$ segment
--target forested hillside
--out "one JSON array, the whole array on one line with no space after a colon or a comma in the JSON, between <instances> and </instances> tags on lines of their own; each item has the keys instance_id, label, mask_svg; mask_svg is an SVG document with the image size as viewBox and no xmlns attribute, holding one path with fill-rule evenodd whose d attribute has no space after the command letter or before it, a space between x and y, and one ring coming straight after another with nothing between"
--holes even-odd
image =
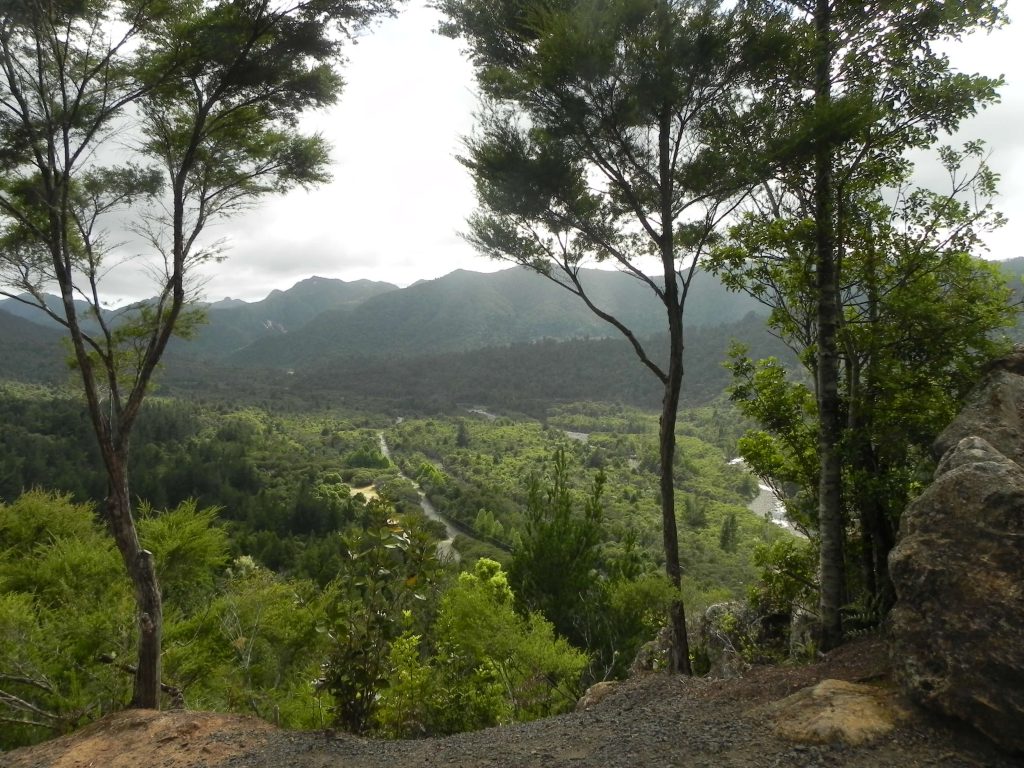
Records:
<instances>
[{"instance_id":1,"label":"forested hillside","mask_svg":"<svg viewBox=\"0 0 1024 768\"><path fill-rule=\"evenodd\" d=\"M618 402L655 408L659 400L657 379L635 363L635 355L625 340L612 338L568 341L548 340L455 353L411 356L388 359L346 357L296 373L291 389L328 401L337 396L385 397L415 408L448 408L461 403L490 405L540 416L551 403L590 400ZM762 316L751 314L737 322L695 329L689 334L685 358L689 372L684 399L690 405L704 404L720 396L731 378L724 364L731 342L743 343L760 355L790 360L791 352L767 331ZM668 339L663 336L652 338L653 349L666 347Z\"/></svg>"},{"instance_id":2,"label":"forested hillside","mask_svg":"<svg viewBox=\"0 0 1024 768\"><path fill-rule=\"evenodd\" d=\"M595 403L553 408L544 421L466 411L400 419L364 411L225 407L162 399L150 401L139 424L130 470L138 496L142 537L158 556L168 609L165 680L192 707L230 708L243 699L259 713L298 727L324 724L319 692L310 685L321 659L328 659L323 685L340 700L373 694L375 703L331 716L351 728L397 735L413 733L397 685L415 662L424 686L442 686L419 703L415 722L441 733L570 708L582 682L623 672L639 646L654 633L667 592L659 571L655 420L647 411ZM47 713L46 718L5 732L5 746L32 741L76 721L87 708L110 708L130 681L115 662L132 645L129 628L115 619L128 590L94 524L88 501L104 494L87 423L76 397L44 389L6 385L0 398L3 426L0 448L0 533L7 548L0 560L0 617L12 642L0 654L0 667L21 669L25 683L10 683L7 716L25 717L20 700ZM729 409L705 409L690 413L680 435L679 490L686 528L687 598L694 606L742 595L755 576L752 552L788 534L746 510L758 486L749 474L727 463L743 426ZM518 686L535 686L529 676L545 669L557 685L548 691L532 688L528 701L478 669L466 678L465 658L449 655L472 646L476 665L511 652ZM570 523L595 498L584 542L536 526L548 513L538 499L557 487ZM536 614L528 627L509 610L490 631L479 626L480 610L491 616L505 598L479 593L470 578L503 579L498 562L508 571L508 600ZM455 561L437 555L445 526L423 517L420 493L459 530ZM54 585L38 591L55 567L70 581L95 583L96 596L81 613L75 591ZM91 624L90 642L58 654L57 646L71 641ZM554 569L540 590L523 577L539 568ZM452 709L454 700L484 696L468 710ZM44 529L51 544L24 546ZM303 607L297 613L286 607L297 595ZM44 694L30 681L51 680Z\"/></svg>"},{"instance_id":3,"label":"forested hillside","mask_svg":"<svg viewBox=\"0 0 1024 768\"><path fill-rule=\"evenodd\" d=\"M641 0L619 3L447 0L428 3L438 34L457 40L481 100L456 159L475 196L460 241L512 268L486 275L463 270L407 285L310 277L255 302L199 300L204 280L224 277L225 242L234 239L262 276L302 275L337 258L408 264L420 248L450 265L453 234L427 238L406 214L448 203L448 188L408 176L413 142L443 113L386 97L405 133L384 151L403 168L350 179L333 154L319 111L343 97L348 47L401 10L396 0L26 0L4 3L0 31L0 751L70 732L118 710L172 707L251 713L282 726L396 739L439 736L569 713L589 686L639 673L739 675L756 665L814 660L925 606L945 607L942 579L916 598L906 584L933 581L965 537L1003 546L963 561L1010 564L966 595L965 616L989 591L988 625L1021 627L1015 505L985 530L954 486L948 549L921 535L917 551L901 554L932 476L977 463L980 495L1010 499L1022 482L1015 458L999 464L1009 492L995 486L984 440L936 466L935 441L986 377L1020 370L1022 258L1003 264L981 260L989 233L1006 222L996 206L999 172L982 140L943 146L968 118L999 101L1003 78L965 72L946 54L947 44L1006 25L1006 2ZM900 683L916 699L1019 749L1021 647L993 649L975 624L958 635L910 621ZM374 205L373 245L358 244L345 202L354 192ZM745 723L734 719L697 734L715 755ZM987 671L970 696L938 673L959 666ZM378 242L385 229L418 238L385 257ZM828 763L824 752L798 749L781 762ZM314 204L312 190L332 182L335 198Z\"/></svg>"},{"instance_id":4,"label":"forested hillside","mask_svg":"<svg viewBox=\"0 0 1024 768\"><path fill-rule=\"evenodd\" d=\"M401 290L384 283L310 279L251 304L210 305L194 339L173 341L162 386L203 396L219 391L245 398L280 397L286 391L301 399L317 398L326 403L341 397L394 399L408 407L447 407L468 401L541 414L548 402L596 399L650 406L657 404L657 387L650 373L635 365L627 341L612 334L566 294L542 278L520 269L490 274L459 273ZM760 356L787 356L787 349L768 333L756 301L728 292L708 274L694 289L694 324L687 339L688 403L707 402L721 393L730 376L722 365L732 339L744 343ZM67 377L60 360L58 332L42 325L46 316L19 308L17 319L3 311L16 308L10 299L0 303L0 316L10 327L0 326L0 343L9 347L4 376L15 380L61 382ZM636 291L636 282L623 274L594 271L589 275L608 302L640 328L657 332L661 319ZM653 340L654 349L666 347L667 338Z\"/></svg>"}]
</instances>

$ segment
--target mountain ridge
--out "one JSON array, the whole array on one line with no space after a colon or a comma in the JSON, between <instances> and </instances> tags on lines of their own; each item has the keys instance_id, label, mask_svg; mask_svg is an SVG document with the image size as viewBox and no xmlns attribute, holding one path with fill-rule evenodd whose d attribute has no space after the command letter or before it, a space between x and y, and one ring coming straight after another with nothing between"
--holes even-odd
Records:
<instances>
[{"instance_id":1,"label":"mountain ridge","mask_svg":"<svg viewBox=\"0 0 1024 768\"><path fill-rule=\"evenodd\" d=\"M545 278L521 267L486 273L460 270L402 288L386 282L363 280L348 282L314 275L256 302L224 300L205 305L208 321L193 340L172 339L164 379L186 381L197 390L220 375L224 380L243 381L250 371L276 372L292 374L316 390L331 390L330 380L348 381L353 389L368 391L351 369L361 368L385 390L400 396L423 400L423 387L388 385L388 377L421 377L451 392L507 390L506 382L475 373L457 387L435 368L506 368L507 358L517 358L535 376L563 377L585 372L595 380L595 391L606 392L614 379L646 401L648 386L638 376L628 382L621 372L599 373L600 368L633 365L620 333L591 312L583 302ZM694 382L693 362L709 363L710 339L715 339L715 364L723 358L728 334L735 333L751 344L753 355L779 353L763 329L765 308L749 296L729 292L712 274L697 272L687 305L688 382ZM10 299L0 303L0 348L8 375L33 381L56 376L63 369L62 332L43 314ZM595 300L630 327L643 340L665 333L664 309L642 282L621 272L586 270L580 273ZM1020 298L1024 258L1000 264ZM540 342L589 341L616 341L610 346L578 344L528 346ZM575 369L555 360L559 355L578 362ZM509 380L521 381L516 367L509 369Z\"/></svg>"},{"instance_id":2,"label":"mountain ridge","mask_svg":"<svg viewBox=\"0 0 1024 768\"><path fill-rule=\"evenodd\" d=\"M491 273L457 270L445 276L372 297L354 307L333 309L320 314L288 339L265 337L229 356L231 364L297 368L329 358L359 355L370 357L454 352L546 339L596 338L617 337L619 332L591 312L578 298L531 270L516 267ZM582 277L595 302L642 337L665 330L664 310L645 284L624 273L600 270L582 270ZM695 286L708 281L707 289L694 288L687 312L688 326L717 325L738 320L751 311L765 311L753 298L730 292L708 273L698 273Z\"/></svg>"}]
</instances>

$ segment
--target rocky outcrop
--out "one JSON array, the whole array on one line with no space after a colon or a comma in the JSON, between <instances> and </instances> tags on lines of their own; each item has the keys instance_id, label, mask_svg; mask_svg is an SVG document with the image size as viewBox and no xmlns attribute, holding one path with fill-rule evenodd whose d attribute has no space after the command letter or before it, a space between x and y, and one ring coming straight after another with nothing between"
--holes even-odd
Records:
<instances>
[{"instance_id":1,"label":"rocky outcrop","mask_svg":"<svg viewBox=\"0 0 1024 768\"><path fill-rule=\"evenodd\" d=\"M793 741L808 743L828 743L840 741L852 745L860 745L874 740L891 732L907 717L907 711L899 702L893 691L866 685L831 679L826 679L814 686L803 689L767 707L767 713L773 718L776 732L781 736Z\"/></svg>"},{"instance_id":2,"label":"rocky outcrop","mask_svg":"<svg viewBox=\"0 0 1024 768\"><path fill-rule=\"evenodd\" d=\"M1007 749L1024 752L1024 467L1024 379L1008 364L990 372L983 387L976 391L965 410L935 443L942 456L933 484L904 512L899 541L890 558L890 569L898 600L890 616L890 642L894 675L909 695L926 706L968 722Z\"/></svg>"},{"instance_id":3,"label":"rocky outcrop","mask_svg":"<svg viewBox=\"0 0 1024 768\"><path fill-rule=\"evenodd\" d=\"M970 395L964 408L936 440L933 447L936 458L940 458L956 448L962 439L969 437L981 437L1004 456L1024 466L1024 377L1004 368L998 368L989 374L982 385ZM1016 356L1012 356L1004 362L1016 361ZM1023 350L1019 355L1024 356Z\"/></svg>"},{"instance_id":4,"label":"rocky outcrop","mask_svg":"<svg viewBox=\"0 0 1024 768\"><path fill-rule=\"evenodd\" d=\"M694 654L694 671L700 674L723 679L742 677L753 665L777 663L787 657L791 619L789 613L765 612L752 603L734 601L710 605L699 618L691 643Z\"/></svg>"},{"instance_id":5,"label":"rocky outcrop","mask_svg":"<svg viewBox=\"0 0 1024 768\"><path fill-rule=\"evenodd\" d=\"M668 628L662 627L655 639L643 644L638 650L631 665L629 673L633 676L653 671L663 670L667 668L670 640Z\"/></svg>"},{"instance_id":6,"label":"rocky outcrop","mask_svg":"<svg viewBox=\"0 0 1024 768\"><path fill-rule=\"evenodd\" d=\"M745 603L727 602L710 605L700 618L694 642L699 662L697 666L706 668L695 670L713 677L728 679L741 676L750 666L742 651L753 644L755 634L751 609Z\"/></svg>"}]
</instances>

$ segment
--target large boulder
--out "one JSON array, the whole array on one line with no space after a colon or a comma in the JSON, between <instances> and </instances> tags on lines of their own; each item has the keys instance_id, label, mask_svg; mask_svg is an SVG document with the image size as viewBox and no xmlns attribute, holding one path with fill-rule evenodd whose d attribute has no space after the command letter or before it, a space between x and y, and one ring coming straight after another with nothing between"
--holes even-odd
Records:
<instances>
[{"instance_id":1,"label":"large boulder","mask_svg":"<svg viewBox=\"0 0 1024 768\"><path fill-rule=\"evenodd\" d=\"M907 693L925 706L966 721L1009 750L1024 752L1024 469L983 438L967 435L945 454L936 472L935 482L904 512L899 543L890 555L890 569L898 600L890 616L890 640L894 675ZM975 402L994 404L1010 419L1018 418L1024 403L1024 382L1011 382L999 371L994 377L996 388ZM1002 447L1017 454L1023 434L1004 429L991 414L971 416L973 428L994 435Z\"/></svg>"},{"instance_id":2,"label":"large boulder","mask_svg":"<svg viewBox=\"0 0 1024 768\"><path fill-rule=\"evenodd\" d=\"M756 635L753 612L745 603L727 602L710 605L700 617L694 639L695 652L698 660L696 671L717 678L730 678L741 677L750 666L749 659L744 652L753 646Z\"/></svg>"},{"instance_id":3,"label":"large boulder","mask_svg":"<svg viewBox=\"0 0 1024 768\"><path fill-rule=\"evenodd\" d=\"M787 656L790 615L773 612L763 612L758 606L744 602L726 602L710 605L700 617L693 635L694 669L696 673L724 679L740 677L753 665L779 662Z\"/></svg>"},{"instance_id":4,"label":"large boulder","mask_svg":"<svg viewBox=\"0 0 1024 768\"><path fill-rule=\"evenodd\" d=\"M784 738L803 743L827 743L844 742L851 745L859 745L870 742L888 734L908 716L894 692L872 686L831 679L826 679L814 686L803 689L764 708L773 720L776 732Z\"/></svg>"}]
</instances>

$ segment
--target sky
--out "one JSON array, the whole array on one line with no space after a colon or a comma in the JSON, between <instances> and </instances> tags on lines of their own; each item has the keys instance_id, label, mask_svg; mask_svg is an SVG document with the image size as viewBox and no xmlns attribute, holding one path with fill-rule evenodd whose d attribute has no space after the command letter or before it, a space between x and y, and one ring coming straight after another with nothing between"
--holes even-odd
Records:
<instances>
[{"instance_id":1,"label":"sky","mask_svg":"<svg viewBox=\"0 0 1024 768\"><path fill-rule=\"evenodd\" d=\"M458 235L476 204L470 177L456 159L463 137L471 132L477 101L471 66L461 53L461 43L434 33L440 16L419 0L410 0L395 18L383 21L348 50L348 61L342 71L346 86L338 104L304 123L333 143L333 182L309 191L298 190L220 225L218 233L228 236L229 260L217 266L204 289L208 300L230 297L249 300L261 298L274 288L286 288L311 275L351 280L366 279L390 282L402 286L445 275L458 268L487 272L507 266L478 255Z\"/></svg>"},{"instance_id":2,"label":"sky","mask_svg":"<svg viewBox=\"0 0 1024 768\"><path fill-rule=\"evenodd\" d=\"M509 266L480 256L458 236L476 205L471 180L457 160L462 137L471 132L477 102L470 65L462 55L462 44L434 33L440 16L419 0L409 0L396 18L384 21L350 47L344 73L346 87L339 104L308 119L306 126L322 133L333 143L333 182L309 191L298 191L265 201L257 208L217 225L215 233L228 247L226 261L206 270L204 298L263 299L272 289L285 289L312 275L350 280L367 279L391 282L404 287L419 280L437 278L456 269L491 271ZM997 206L1011 220L1007 226L988 238L991 259L1024 256L1024 55L1024 13L1020 21L990 35L973 37L946 48L956 69L1007 78L1001 102L965 124L954 141L983 138L990 148L990 163L1002 178ZM932 180L926 168L920 179Z\"/></svg>"}]
</instances>

